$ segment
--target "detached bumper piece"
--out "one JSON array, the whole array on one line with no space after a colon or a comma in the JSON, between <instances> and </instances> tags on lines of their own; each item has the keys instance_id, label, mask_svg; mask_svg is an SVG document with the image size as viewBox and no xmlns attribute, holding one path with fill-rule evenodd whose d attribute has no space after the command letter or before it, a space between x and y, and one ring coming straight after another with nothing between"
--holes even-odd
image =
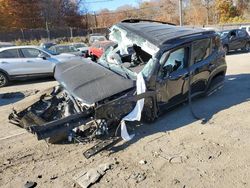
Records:
<instances>
[{"instance_id":1,"label":"detached bumper piece","mask_svg":"<svg viewBox=\"0 0 250 188\"><path fill-rule=\"evenodd\" d=\"M89 149L84 152L83 154L87 159L103 150L107 149L113 146L117 143L122 140L120 137L112 137L114 138L110 138L100 142L96 145Z\"/></svg>"}]
</instances>

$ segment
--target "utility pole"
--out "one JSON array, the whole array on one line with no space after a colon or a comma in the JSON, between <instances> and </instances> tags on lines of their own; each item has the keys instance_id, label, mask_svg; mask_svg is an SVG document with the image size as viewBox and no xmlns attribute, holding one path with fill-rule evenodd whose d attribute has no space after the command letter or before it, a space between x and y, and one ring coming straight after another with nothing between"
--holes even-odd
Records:
<instances>
[{"instance_id":1,"label":"utility pole","mask_svg":"<svg viewBox=\"0 0 250 188\"><path fill-rule=\"evenodd\" d=\"M48 24L47 19L45 23L46 23L46 28L48 39L49 41L50 39L50 33Z\"/></svg>"},{"instance_id":2,"label":"utility pole","mask_svg":"<svg viewBox=\"0 0 250 188\"><path fill-rule=\"evenodd\" d=\"M95 27L97 28L98 27L97 18L96 12L94 12L95 22Z\"/></svg>"},{"instance_id":3,"label":"utility pole","mask_svg":"<svg viewBox=\"0 0 250 188\"><path fill-rule=\"evenodd\" d=\"M74 28L70 27L70 34L71 40L73 37L73 29Z\"/></svg>"},{"instance_id":4,"label":"utility pole","mask_svg":"<svg viewBox=\"0 0 250 188\"><path fill-rule=\"evenodd\" d=\"M182 0L179 0L179 22L181 27L183 24L183 19L182 6Z\"/></svg>"}]
</instances>

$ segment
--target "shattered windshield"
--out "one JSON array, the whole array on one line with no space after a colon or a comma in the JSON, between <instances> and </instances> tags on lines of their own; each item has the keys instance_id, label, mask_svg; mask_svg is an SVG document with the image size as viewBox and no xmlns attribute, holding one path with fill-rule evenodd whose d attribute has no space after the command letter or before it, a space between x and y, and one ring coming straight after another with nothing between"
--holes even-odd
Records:
<instances>
[{"instance_id":1,"label":"shattered windshield","mask_svg":"<svg viewBox=\"0 0 250 188\"><path fill-rule=\"evenodd\" d=\"M158 51L158 48L150 43L148 41L141 37L125 31L117 27L114 27L110 34L110 39L118 44L116 47L112 46L107 49L103 54L99 60L98 63L113 71L126 77L132 79L136 79L136 75L140 72L144 73L143 74L145 78L150 76L155 63L154 56Z\"/></svg>"},{"instance_id":2,"label":"shattered windshield","mask_svg":"<svg viewBox=\"0 0 250 188\"><path fill-rule=\"evenodd\" d=\"M109 47L98 61L98 63L107 68L123 76L123 77L133 79L133 80L136 79L136 73L128 69L123 66L121 60L119 63L119 59L120 60L118 56L113 58L114 57L110 54L114 54L115 51L113 47Z\"/></svg>"}]
</instances>

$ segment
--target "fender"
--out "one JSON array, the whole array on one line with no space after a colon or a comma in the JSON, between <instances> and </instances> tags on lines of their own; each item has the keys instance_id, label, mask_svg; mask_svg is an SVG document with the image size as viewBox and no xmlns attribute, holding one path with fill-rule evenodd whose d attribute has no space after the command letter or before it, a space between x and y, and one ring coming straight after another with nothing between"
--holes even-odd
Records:
<instances>
[{"instance_id":1,"label":"fender","mask_svg":"<svg viewBox=\"0 0 250 188\"><path fill-rule=\"evenodd\" d=\"M0 72L2 72L6 75L9 80L10 80L10 75L4 70L0 68Z\"/></svg>"}]
</instances>

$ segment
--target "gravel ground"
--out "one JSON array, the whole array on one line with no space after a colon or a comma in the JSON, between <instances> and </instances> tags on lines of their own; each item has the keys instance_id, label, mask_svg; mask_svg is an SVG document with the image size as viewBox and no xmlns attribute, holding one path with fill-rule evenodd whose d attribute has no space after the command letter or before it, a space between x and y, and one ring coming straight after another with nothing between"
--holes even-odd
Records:
<instances>
[{"instance_id":1,"label":"gravel ground","mask_svg":"<svg viewBox=\"0 0 250 188\"><path fill-rule=\"evenodd\" d=\"M112 168L92 187L176 187L180 188L197 187L218 187L222 188L235 187L250 187L250 129L249 125L250 119L250 53L234 53L227 56L228 69L224 88L211 96L195 100L194 107L197 114L208 119L208 123L204 125L194 119L191 115L187 105L182 105L167 113L154 123L140 126L136 129L136 137L128 143L120 143L111 150L100 153L89 159L85 159L82 153L94 144L83 145L79 144L61 144L49 145L44 141L37 141L35 137L17 126L9 124L7 118L13 106L19 105L34 95L37 91L56 85L54 80L40 80L29 82L21 82L15 83L11 86L0 89L0 187L9 187L14 188L23 187L26 181L36 181L39 187L49 188L50 187L57 188L79 187L72 178L81 172L110 161L113 163Z\"/></svg>"}]
</instances>

